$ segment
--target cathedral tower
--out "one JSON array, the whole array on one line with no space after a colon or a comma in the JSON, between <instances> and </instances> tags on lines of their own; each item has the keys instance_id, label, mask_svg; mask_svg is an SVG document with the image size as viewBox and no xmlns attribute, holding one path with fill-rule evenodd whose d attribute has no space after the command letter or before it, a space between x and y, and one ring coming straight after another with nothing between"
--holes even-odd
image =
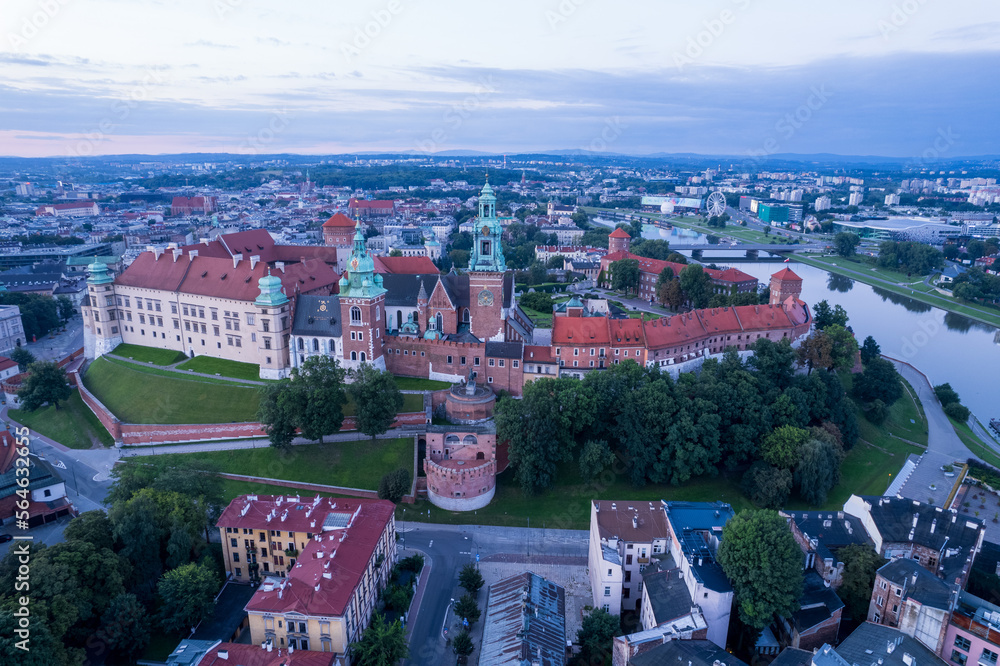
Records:
<instances>
[{"instance_id":1,"label":"cathedral tower","mask_svg":"<svg viewBox=\"0 0 1000 666\"><path fill-rule=\"evenodd\" d=\"M487 180L482 190L479 199L479 213L473 235L473 246L469 263L469 282L470 332L481 340L503 341L504 337L502 310L504 274L506 267L501 244L502 228L496 215L496 198Z\"/></svg>"},{"instance_id":2,"label":"cathedral tower","mask_svg":"<svg viewBox=\"0 0 1000 666\"><path fill-rule=\"evenodd\" d=\"M363 363L369 363L382 370L386 369L383 353L384 345L384 309L386 290L382 287L383 279L374 271L374 260L367 248L360 221L356 225L352 251L347 263L347 270L339 282L343 346L343 366L349 369L356 368Z\"/></svg>"}]
</instances>

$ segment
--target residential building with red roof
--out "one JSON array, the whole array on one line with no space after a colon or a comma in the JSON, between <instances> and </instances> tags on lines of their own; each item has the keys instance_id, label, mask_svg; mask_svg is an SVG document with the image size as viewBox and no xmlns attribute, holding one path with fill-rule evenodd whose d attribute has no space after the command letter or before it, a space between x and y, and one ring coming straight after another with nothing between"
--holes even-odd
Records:
<instances>
[{"instance_id":1,"label":"residential building with red roof","mask_svg":"<svg viewBox=\"0 0 1000 666\"><path fill-rule=\"evenodd\" d=\"M396 559L394 505L385 500L285 496L243 495L233 500L218 519L227 573L236 581L260 581L260 586L247 605L252 643L259 645L268 641L276 648L344 654L351 642L357 641L367 626Z\"/></svg>"},{"instance_id":2,"label":"residential building with red roof","mask_svg":"<svg viewBox=\"0 0 1000 666\"><path fill-rule=\"evenodd\" d=\"M391 200L364 200L352 198L349 203L349 209L353 215L365 219L376 217L391 217L395 212L395 202Z\"/></svg>"},{"instance_id":3,"label":"residential building with red roof","mask_svg":"<svg viewBox=\"0 0 1000 666\"><path fill-rule=\"evenodd\" d=\"M213 212L217 209L217 201L215 196L195 196L191 197L177 196L172 198L171 209L171 214L183 216L197 214L207 215Z\"/></svg>"},{"instance_id":4,"label":"residential building with red roof","mask_svg":"<svg viewBox=\"0 0 1000 666\"><path fill-rule=\"evenodd\" d=\"M253 645L227 642L184 639L167 658L166 666L343 666L347 663L344 655L328 652L279 649L272 645Z\"/></svg>"},{"instance_id":5,"label":"residential building with red roof","mask_svg":"<svg viewBox=\"0 0 1000 666\"><path fill-rule=\"evenodd\" d=\"M617 261L628 259L636 260L639 265L640 279L637 297L650 302L656 300L656 286L660 275L664 269L671 268L676 280L687 264L653 259L633 254L627 251L618 251L604 256L601 260L601 271L604 277L604 286L610 287L612 277L611 264ZM703 267L704 272L709 276L717 293L729 294L735 289L737 293L756 292L758 285L758 279L736 268L716 269Z\"/></svg>"},{"instance_id":6,"label":"residential building with red roof","mask_svg":"<svg viewBox=\"0 0 1000 666\"><path fill-rule=\"evenodd\" d=\"M35 212L35 216L52 216L57 218L64 217L79 217L96 216L100 215L100 208L96 201L84 201L58 204L44 204L38 207Z\"/></svg>"}]
</instances>

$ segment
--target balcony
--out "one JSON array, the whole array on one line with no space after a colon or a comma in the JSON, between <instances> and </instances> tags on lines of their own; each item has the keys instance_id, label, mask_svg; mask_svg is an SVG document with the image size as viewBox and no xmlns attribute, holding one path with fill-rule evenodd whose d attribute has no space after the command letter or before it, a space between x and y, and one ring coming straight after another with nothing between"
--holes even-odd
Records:
<instances>
[{"instance_id":1,"label":"balcony","mask_svg":"<svg viewBox=\"0 0 1000 666\"><path fill-rule=\"evenodd\" d=\"M644 557L637 557L636 559L637 563L642 564L647 564L650 562L650 558L648 556Z\"/></svg>"}]
</instances>

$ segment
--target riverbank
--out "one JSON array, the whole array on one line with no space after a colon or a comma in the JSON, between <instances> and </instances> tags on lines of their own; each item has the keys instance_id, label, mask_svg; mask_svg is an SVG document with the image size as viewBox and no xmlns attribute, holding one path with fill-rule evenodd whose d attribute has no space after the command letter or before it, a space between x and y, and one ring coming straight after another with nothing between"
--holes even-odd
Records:
<instances>
[{"instance_id":1,"label":"riverbank","mask_svg":"<svg viewBox=\"0 0 1000 666\"><path fill-rule=\"evenodd\" d=\"M985 309L958 303L955 299L936 292L921 279L912 284L895 282L884 277L876 271L865 270L860 263L857 270L850 267L839 265L830 257L801 254L794 254L793 261L809 265L903 296L913 299L943 310L955 313L986 324L1000 328L1000 312L995 314Z\"/></svg>"}]
</instances>

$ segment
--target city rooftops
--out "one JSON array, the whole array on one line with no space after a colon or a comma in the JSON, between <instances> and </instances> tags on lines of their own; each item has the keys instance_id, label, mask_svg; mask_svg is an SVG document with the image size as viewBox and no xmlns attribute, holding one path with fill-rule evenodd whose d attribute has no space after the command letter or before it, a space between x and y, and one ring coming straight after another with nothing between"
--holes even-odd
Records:
<instances>
[{"instance_id":1,"label":"city rooftops","mask_svg":"<svg viewBox=\"0 0 1000 666\"><path fill-rule=\"evenodd\" d=\"M945 662L915 639L894 628L869 622L865 622L837 647L836 651L847 663L862 666L944 666Z\"/></svg>"},{"instance_id":2,"label":"city rooftops","mask_svg":"<svg viewBox=\"0 0 1000 666\"><path fill-rule=\"evenodd\" d=\"M688 562L690 569L699 583L714 591L723 593L732 591L732 585L715 558L725 524L735 515L730 505L722 502L671 502L663 501L664 512L671 531L679 543L682 554Z\"/></svg>"},{"instance_id":3,"label":"city rooftops","mask_svg":"<svg viewBox=\"0 0 1000 666\"><path fill-rule=\"evenodd\" d=\"M599 536L603 540L615 539L628 543L651 543L655 540L666 539L668 535L666 517L660 504L655 502L641 501L630 502L626 501L592 500Z\"/></svg>"},{"instance_id":4,"label":"city rooftops","mask_svg":"<svg viewBox=\"0 0 1000 666\"><path fill-rule=\"evenodd\" d=\"M939 609L947 609L951 608L953 595L959 588L955 585L951 585L940 579L928 571L917 562L906 558L899 558L878 569L878 575L885 579L890 583L902 589L904 598L913 599L924 606Z\"/></svg>"},{"instance_id":5,"label":"city rooftops","mask_svg":"<svg viewBox=\"0 0 1000 666\"><path fill-rule=\"evenodd\" d=\"M536 664L540 666L562 666L565 662L566 647L565 592L562 587L532 572L525 572L499 581L490 586L486 608L480 661L485 664L520 666L524 664Z\"/></svg>"}]
</instances>

